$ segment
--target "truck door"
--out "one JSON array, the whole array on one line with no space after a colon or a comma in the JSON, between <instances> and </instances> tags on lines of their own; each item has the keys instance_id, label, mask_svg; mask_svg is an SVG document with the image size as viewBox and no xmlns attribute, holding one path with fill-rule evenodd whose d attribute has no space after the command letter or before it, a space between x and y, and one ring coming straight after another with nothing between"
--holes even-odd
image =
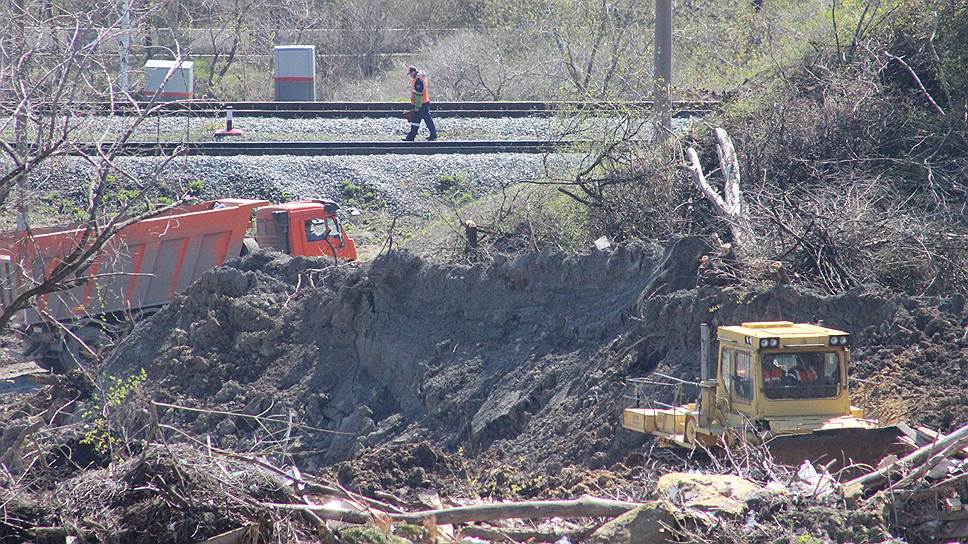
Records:
<instances>
[{"instance_id":1,"label":"truck door","mask_svg":"<svg viewBox=\"0 0 968 544\"><path fill-rule=\"evenodd\" d=\"M342 254L347 242L346 237L336 215L328 216L320 211L320 213L292 215L292 224L290 225L292 254L303 256L336 256L346 258Z\"/></svg>"},{"instance_id":2,"label":"truck door","mask_svg":"<svg viewBox=\"0 0 968 544\"><path fill-rule=\"evenodd\" d=\"M737 350L734 357L734 401L741 406L750 406L752 403L754 388L754 377L752 371L752 357L750 352Z\"/></svg>"}]
</instances>

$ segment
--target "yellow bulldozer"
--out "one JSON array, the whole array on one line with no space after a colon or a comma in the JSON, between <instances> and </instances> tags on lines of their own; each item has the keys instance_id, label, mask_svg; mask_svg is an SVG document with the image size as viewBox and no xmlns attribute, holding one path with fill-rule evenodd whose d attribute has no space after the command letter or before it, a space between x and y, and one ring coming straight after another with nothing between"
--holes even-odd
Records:
<instances>
[{"instance_id":1,"label":"yellow bulldozer","mask_svg":"<svg viewBox=\"0 0 968 544\"><path fill-rule=\"evenodd\" d=\"M796 466L806 459L836 469L859 464L876 465L884 456L908 451L923 439L918 431L902 423L886 426L865 418L862 409L851 405L848 387L847 372L850 355L850 335L845 332L812 324L773 321L769 322L746 322L736 326L718 327L715 367L709 355L711 340L708 326L704 325L701 348L701 381L697 384L669 376L634 380L634 404L623 411L623 426L627 429L654 435L661 446L715 449L732 447L741 441L767 445L775 461ZM671 385L680 388L691 383L699 388L697 401L685 404L662 404L643 391L650 385Z\"/></svg>"}]
</instances>

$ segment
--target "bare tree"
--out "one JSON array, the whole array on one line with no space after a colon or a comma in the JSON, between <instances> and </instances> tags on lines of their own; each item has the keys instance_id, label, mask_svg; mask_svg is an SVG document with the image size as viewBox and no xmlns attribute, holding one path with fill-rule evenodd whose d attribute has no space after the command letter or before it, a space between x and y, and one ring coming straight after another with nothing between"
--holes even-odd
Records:
<instances>
[{"instance_id":1,"label":"bare tree","mask_svg":"<svg viewBox=\"0 0 968 544\"><path fill-rule=\"evenodd\" d=\"M638 87L635 81L627 77L649 61L644 53L647 49L641 31L652 22L653 16L647 3L640 0L623 0L619 2L601 0L593 2L559 2L550 6L542 19L545 23L540 28L549 39L556 54L552 70L564 72L566 81L573 90L583 96L602 96Z\"/></svg>"},{"instance_id":2,"label":"bare tree","mask_svg":"<svg viewBox=\"0 0 968 544\"><path fill-rule=\"evenodd\" d=\"M12 263L29 283L18 287L0 313L0 328L6 326L17 312L31 306L42 295L71 288L86 280L83 273L113 236L129 224L163 211L167 208L146 205L150 193L159 189L158 176L172 158L160 160L151 176L143 177L131 173L117 160L142 123L159 109L154 97L145 105L116 88L117 66L109 63L117 58L107 46L119 36L116 15L110 1L72 11L67 3L43 10L25 0L15 5L4 22L18 29L31 28L39 32L4 32L0 48L4 54L0 72L0 85L6 98L0 112L0 133L8 133L13 126L19 138L14 146L0 139L2 158L0 176L0 206L7 204L12 188L19 183L18 199L29 192L29 175L70 155L78 156L90 172L84 182L84 201L79 203L81 219L73 247L55 263ZM113 108L123 106L136 112L118 126L97 118L97 112L84 107L89 100L104 100ZM5 243L29 243L35 233L25 213L22 228L5 236ZM168 206L179 205L187 196L181 191ZM42 38L64 32L68 39L56 41ZM122 189L130 196L126 200L111 199Z\"/></svg>"},{"instance_id":3,"label":"bare tree","mask_svg":"<svg viewBox=\"0 0 968 544\"><path fill-rule=\"evenodd\" d=\"M360 75L364 77L373 77L386 67L391 51L399 48L400 30L404 30L403 35L409 34L408 13L407 4L394 0L356 0L340 4L334 14L338 19L340 27L339 39L337 44L340 50L356 59Z\"/></svg>"}]
</instances>

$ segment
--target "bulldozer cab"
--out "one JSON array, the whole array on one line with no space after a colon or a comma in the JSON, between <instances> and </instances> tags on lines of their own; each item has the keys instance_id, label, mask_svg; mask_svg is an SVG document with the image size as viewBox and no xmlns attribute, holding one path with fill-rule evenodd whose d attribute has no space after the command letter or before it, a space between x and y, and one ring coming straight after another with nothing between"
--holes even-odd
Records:
<instances>
[{"instance_id":1,"label":"bulldozer cab","mask_svg":"<svg viewBox=\"0 0 968 544\"><path fill-rule=\"evenodd\" d=\"M735 326L720 327L717 335L719 342L716 387L716 397L720 406L724 404L730 408L721 416L727 419L746 418L752 421L768 421L772 419L811 416L826 417L851 414L849 395L846 386L846 369L849 358L849 336L845 332L816 325L787 322L750 322Z\"/></svg>"}]
</instances>

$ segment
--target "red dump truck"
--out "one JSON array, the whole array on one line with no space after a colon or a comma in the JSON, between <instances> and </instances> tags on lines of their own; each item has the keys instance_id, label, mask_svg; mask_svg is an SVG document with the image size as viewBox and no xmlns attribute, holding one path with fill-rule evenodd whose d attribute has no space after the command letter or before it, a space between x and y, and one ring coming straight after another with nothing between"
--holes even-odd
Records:
<instances>
[{"instance_id":1,"label":"red dump truck","mask_svg":"<svg viewBox=\"0 0 968 544\"><path fill-rule=\"evenodd\" d=\"M325 256L346 260L356 260L356 248L337 216L338 204L328 200L303 201L274 205L262 200L223 199L173 209L154 217L129 225L113 236L82 275L83 281L71 289L41 296L30 308L18 313L15 324L25 335L24 356L51 370L65 371L88 357L90 352L119 334L134 321L156 312L206 272L232 258L263 248L304 256ZM83 232L81 228L70 226L0 233L0 304L6 305L76 248ZM255 215L255 238L246 238L253 223L253 211Z\"/></svg>"}]
</instances>

